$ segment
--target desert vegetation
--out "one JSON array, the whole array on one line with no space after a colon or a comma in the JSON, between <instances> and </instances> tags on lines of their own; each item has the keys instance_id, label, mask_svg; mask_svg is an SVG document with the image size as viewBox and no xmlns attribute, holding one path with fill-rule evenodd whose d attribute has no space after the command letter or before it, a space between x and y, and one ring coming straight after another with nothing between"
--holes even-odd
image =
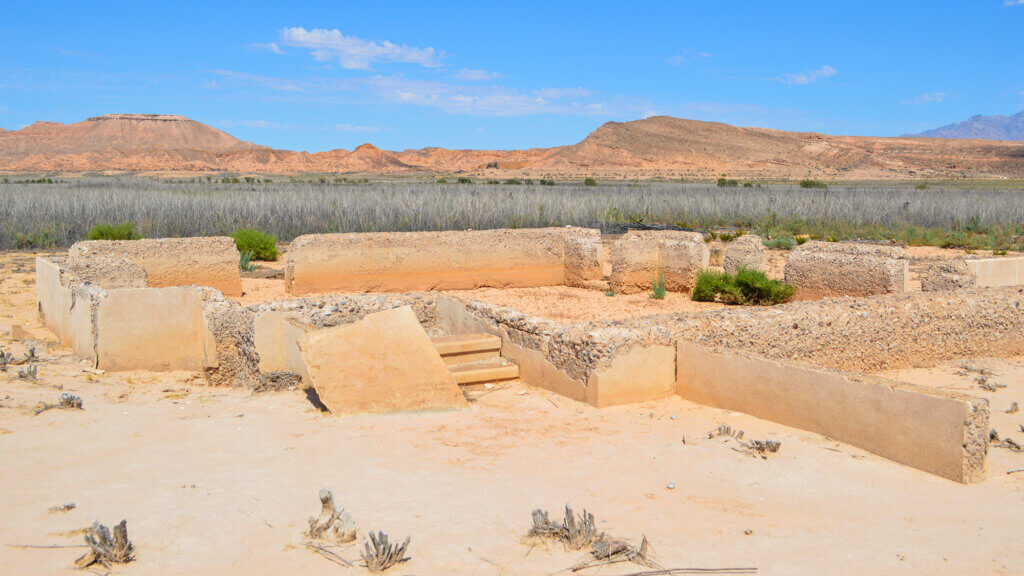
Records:
<instances>
[{"instance_id":1,"label":"desert vegetation","mask_svg":"<svg viewBox=\"0 0 1024 576\"><path fill-rule=\"evenodd\" d=\"M86 238L96 222L132 222L137 233L150 238L204 235L227 235L239 228L254 228L286 241L304 233L445 230L576 225L598 227L607 232L652 225L704 230L714 227L748 230L770 240L803 236L828 240L879 239L909 244L1004 250L1024 250L1024 191L1018 186L932 184L923 191L911 185L830 184L828 188L803 188L796 184L760 184L756 187L719 187L714 183L624 182L587 186L580 182L506 185L496 181L493 185L426 182L412 179L336 182L332 181L223 183L217 178L182 181L131 177L91 177L51 183L0 183L0 249L61 247Z\"/></svg>"},{"instance_id":2,"label":"desert vegetation","mask_svg":"<svg viewBox=\"0 0 1024 576\"><path fill-rule=\"evenodd\" d=\"M733 274L711 270L703 270L699 272L691 296L692 300L712 302L717 299L726 304L747 305L773 305L787 302L794 296L795 290L793 286L768 278L763 271L741 268Z\"/></svg>"}]
</instances>

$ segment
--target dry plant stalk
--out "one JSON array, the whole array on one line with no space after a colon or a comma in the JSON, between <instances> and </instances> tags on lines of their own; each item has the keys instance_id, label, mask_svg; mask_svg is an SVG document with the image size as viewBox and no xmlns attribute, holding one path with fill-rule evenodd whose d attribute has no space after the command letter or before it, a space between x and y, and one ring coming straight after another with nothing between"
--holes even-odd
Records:
<instances>
[{"instance_id":1,"label":"dry plant stalk","mask_svg":"<svg viewBox=\"0 0 1024 576\"><path fill-rule=\"evenodd\" d=\"M134 560L134 548L127 535L126 520L122 520L119 524L115 526L112 533L106 526L96 522L87 531L84 537L86 544L92 549L87 553L75 561L76 568L83 569L98 563L109 569L111 564L124 564Z\"/></svg>"},{"instance_id":2,"label":"dry plant stalk","mask_svg":"<svg viewBox=\"0 0 1024 576\"><path fill-rule=\"evenodd\" d=\"M604 539L605 533L597 531L593 515L585 510L577 517L573 512L571 505L567 504L565 508L565 515L561 525L550 520L547 511L538 508L532 512L533 525L527 535L528 538L539 538L562 542L567 549L578 550L586 547Z\"/></svg>"},{"instance_id":3,"label":"dry plant stalk","mask_svg":"<svg viewBox=\"0 0 1024 576\"><path fill-rule=\"evenodd\" d=\"M399 563L407 561L411 558L404 556L410 542L410 537L406 538L401 545L390 544L388 535L382 531L376 533L369 531L369 541L364 542L364 549L360 554L369 572L380 573Z\"/></svg>"},{"instance_id":4,"label":"dry plant stalk","mask_svg":"<svg viewBox=\"0 0 1024 576\"><path fill-rule=\"evenodd\" d=\"M309 519L310 530L306 533L311 539L328 541L341 544L351 542L356 539L356 531L353 520L349 512L343 508L339 509L335 505L332 492L326 488L322 488L319 493L322 509L319 517Z\"/></svg>"},{"instance_id":5,"label":"dry plant stalk","mask_svg":"<svg viewBox=\"0 0 1024 576\"><path fill-rule=\"evenodd\" d=\"M595 567L624 562L630 562L654 569L661 569L662 567L649 558L649 542L644 535L639 546L631 546L626 541L603 539L592 544L589 557L579 562L572 568L573 572Z\"/></svg>"},{"instance_id":6,"label":"dry plant stalk","mask_svg":"<svg viewBox=\"0 0 1024 576\"><path fill-rule=\"evenodd\" d=\"M67 392L63 392L60 397L58 403L43 403L35 410L34 414L38 415L50 409L58 408L68 410L76 409L81 411L83 408L83 402L80 396L70 394Z\"/></svg>"}]
</instances>

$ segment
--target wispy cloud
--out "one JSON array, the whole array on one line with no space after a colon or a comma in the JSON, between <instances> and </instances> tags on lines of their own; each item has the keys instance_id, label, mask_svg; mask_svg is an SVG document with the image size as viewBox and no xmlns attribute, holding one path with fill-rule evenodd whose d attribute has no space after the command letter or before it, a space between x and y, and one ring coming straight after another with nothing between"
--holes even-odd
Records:
<instances>
[{"instance_id":1,"label":"wispy cloud","mask_svg":"<svg viewBox=\"0 0 1024 576\"><path fill-rule=\"evenodd\" d=\"M1005 0L1003 4L1004 7L1019 6L1024 5L1024 0Z\"/></svg>"},{"instance_id":2,"label":"wispy cloud","mask_svg":"<svg viewBox=\"0 0 1024 576\"><path fill-rule=\"evenodd\" d=\"M223 120L221 121L213 122L213 125L220 128L231 128L240 127L258 129L285 130L294 130L296 126L286 123L271 122L264 120Z\"/></svg>"},{"instance_id":3,"label":"wispy cloud","mask_svg":"<svg viewBox=\"0 0 1024 576\"><path fill-rule=\"evenodd\" d=\"M712 54L708 52L692 50L688 49L671 56L665 61L670 65L675 66L679 66L687 63L706 60L711 58Z\"/></svg>"},{"instance_id":4,"label":"wispy cloud","mask_svg":"<svg viewBox=\"0 0 1024 576\"><path fill-rule=\"evenodd\" d=\"M247 47L253 50L267 51L278 55L282 55L285 53L276 42L271 42L267 43L258 43L248 44Z\"/></svg>"},{"instance_id":5,"label":"wispy cloud","mask_svg":"<svg viewBox=\"0 0 1024 576\"><path fill-rule=\"evenodd\" d=\"M385 127L375 126L361 126L344 123L335 124L332 128L337 131L346 132L369 133L376 133L389 130Z\"/></svg>"},{"instance_id":6,"label":"wispy cloud","mask_svg":"<svg viewBox=\"0 0 1024 576\"><path fill-rule=\"evenodd\" d=\"M501 78L502 76L495 72L490 72L483 70L479 70L463 68L454 74L453 78L460 81L466 81L470 82L491 80Z\"/></svg>"},{"instance_id":7,"label":"wispy cloud","mask_svg":"<svg viewBox=\"0 0 1024 576\"><path fill-rule=\"evenodd\" d=\"M219 69L216 73L222 82L238 85L251 85L263 87L276 91L296 93L294 97L312 101L351 104L377 103L382 100L396 104L418 106L443 110L449 113L488 116L517 116L538 114L589 115L609 114L636 115L650 108L650 103L615 96L609 101L600 99L588 89L576 87L566 88L545 88L528 92L503 86L412 79L401 76L382 75L339 79L321 78L295 79L268 77Z\"/></svg>"},{"instance_id":8,"label":"wispy cloud","mask_svg":"<svg viewBox=\"0 0 1024 576\"><path fill-rule=\"evenodd\" d=\"M94 59L100 58L100 56L96 54L86 53L69 50L61 48L57 48L57 52L62 55L67 56L79 58L83 58Z\"/></svg>"},{"instance_id":9,"label":"wispy cloud","mask_svg":"<svg viewBox=\"0 0 1024 576\"><path fill-rule=\"evenodd\" d=\"M803 85L814 83L820 79L835 76L838 70L828 65L824 65L817 69L805 72L790 74L785 74L773 79L786 84Z\"/></svg>"},{"instance_id":10,"label":"wispy cloud","mask_svg":"<svg viewBox=\"0 0 1024 576\"><path fill-rule=\"evenodd\" d=\"M397 44L387 41L377 42L344 35L338 30L317 29L307 30L301 27L291 27L280 30L280 42L285 45L309 49L314 58L319 61L336 61L345 69L369 69L374 62L393 62L417 64L424 67L438 67L444 56L443 52L430 47L423 48Z\"/></svg>"},{"instance_id":11,"label":"wispy cloud","mask_svg":"<svg viewBox=\"0 0 1024 576\"><path fill-rule=\"evenodd\" d=\"M938 91L923 94L907 99L901 101L902 104L921 104L942 102L950 97L950 95L946 93Z\"/></svg>"}]
</instances>

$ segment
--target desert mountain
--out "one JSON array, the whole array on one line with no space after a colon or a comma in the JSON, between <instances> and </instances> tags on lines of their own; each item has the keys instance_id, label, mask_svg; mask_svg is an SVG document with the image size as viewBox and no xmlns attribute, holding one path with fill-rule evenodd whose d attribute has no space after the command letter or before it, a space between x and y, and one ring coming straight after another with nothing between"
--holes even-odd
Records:
<instances>
[{"instance_id":1,"label":"desert mountain","mask_svg":"<svg viewBox=\"0 0 1024 576\"><path fill-rule=\"evenodd\" d=\"M986 116L982 115L976 115L962 122L951 124L916 134L919 137L947 138L960 139L981 139L1011 141L1024 141L1024 109L1016 114L1007 116L1003 115Z\"/></svg>"},{"instance_id":2,"label":"desert mountain","mask_svg":"<svg viewBox=\"0 0 1024 576\"><path fill-rule=\"evenodd\" d=\"M716 177L723 173L740 178L797 178L888 179L911 177L1024 177L1024 142L1007 142L904 137L898 138L850 137L749 128L662 116L627 122L607 122L575 145L525 150L453 150L437 148L388 152L366 143L351 151L341 149L315 153L277 150L238 140L228 134L180 116L119 114L98 117L71 125L40 121L19 131L0 132L0 172L87 172L98 171L177 172L432 174L467 173L485 175L575 177L590 175L609 177Z\"/></svg>"}]
</instances>

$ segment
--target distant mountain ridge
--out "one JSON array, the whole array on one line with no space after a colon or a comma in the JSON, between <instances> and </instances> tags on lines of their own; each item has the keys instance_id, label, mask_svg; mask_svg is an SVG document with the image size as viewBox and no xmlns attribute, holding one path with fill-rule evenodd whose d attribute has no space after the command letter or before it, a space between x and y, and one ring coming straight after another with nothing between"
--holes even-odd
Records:
<instances>
[{"instance_id":1,"label":"distant mountain ridge","mask_svg":"<svg viewBox=\"0 0 1024 576\"><path fill-rule=\"evenodd\" d=\"M920 137L963 139L981 139L1005 141L1024 141L1024 110L1012 115L994 115L990 116L976 115L962 122L950 124L934 129L919 133L913 136Z\"/></svg>"},{"instance_id":2,"label":"distant mountain ridge","mask_svg":"<svg viewBox=\"0 0 1024 576\"><path fill-rule=\"evenodd\" d=\"M590 176L609 178L716 178L724 174L736 179L791 179L812 178L858 180L921 178L999 177L1024 178L1024 142L901 137L897 138L842 136L752 128L663 116L625 122L607 122L575 145L519 150L452 150L432 147L415 150L387 151L365 143L351 151L340 149L314 153L279 150L239 140L226 133L182 116L149 114L110 114L67 125L54 122L38 122L18 131L0 131L0 173L67 172L136 172L159 173L219 172L242 173L334 173L410 175L465 174L488 178L509 177L563 178Z\"/></svg>"}]
</instances>

